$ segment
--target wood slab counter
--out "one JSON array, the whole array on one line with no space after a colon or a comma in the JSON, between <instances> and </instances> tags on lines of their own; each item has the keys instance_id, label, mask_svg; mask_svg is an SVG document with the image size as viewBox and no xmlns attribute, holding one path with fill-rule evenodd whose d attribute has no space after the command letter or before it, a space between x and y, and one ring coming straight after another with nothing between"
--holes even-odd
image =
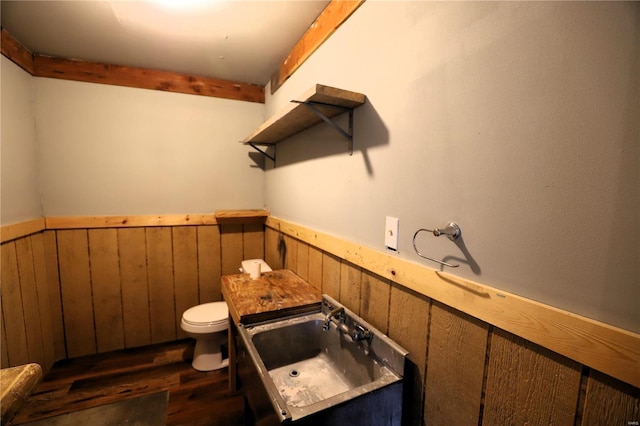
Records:
<instances>
[{"instance_id":1,"label":"wood slab counter","mask_svg":"<svg viewBox=\"0 0 640 426\"><path fill-rule=\"evenodd\" d=\"M290 270L278 270L264 273L258 279L250 279L248 274L227 275L222 277L222 292L229 309L230 314L235 324L241 323L246 324L258 322L289 315L317 310L321 303L322 297L320 291L311 284Z\"/></svg>"},{"instance_id":2,"label":"wood slab counter","mask_svg":"<svg viewBox=\"0 0 640 426\"><path fill-rule=\"evenodd\" d=\"M0 390L1 424L8 424L18 410L29 396L33 388L38 384L42 377L42 370L39 364L31 363L25 365L2 369L0 371Z\"/></svg>"}]
</instances>

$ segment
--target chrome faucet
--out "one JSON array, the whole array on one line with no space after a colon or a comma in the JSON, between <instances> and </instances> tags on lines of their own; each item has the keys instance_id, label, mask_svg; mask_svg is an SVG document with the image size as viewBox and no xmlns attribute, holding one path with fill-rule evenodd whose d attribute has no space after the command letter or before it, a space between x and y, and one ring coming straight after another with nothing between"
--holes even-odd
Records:
<instances>
[{"instance_id":1,"label":"chrome faucet","mask_svg":"<svg viewBox=\"0 0 640 426\"><path fill-rule=\"evenodd\" d=\"M371 340L373 336L370 330L357 323L352 320L350 321L351 327L347 324L345 312L343 307L339 307L333 309L326 315L323 330L327 332L330 328L330 324L333 317L338 320L336 323L338 329L341 333L346 334L354 341Z\"/></svg>"},{"instance_id":2,"label":"chrome faucet","mask_svg":"<svg viewBox=\"0 0 640 426\"><path fill-rule=\"evenodd\" d=\"M325 331L329 330L331 319L335 317L339 318L342 322L344 319L344 315L345 315L343 307L337 307L339 308L335 308L328 313L325 318L325 321L323 326L323 330Z\"/></svg>"}]
</instances>

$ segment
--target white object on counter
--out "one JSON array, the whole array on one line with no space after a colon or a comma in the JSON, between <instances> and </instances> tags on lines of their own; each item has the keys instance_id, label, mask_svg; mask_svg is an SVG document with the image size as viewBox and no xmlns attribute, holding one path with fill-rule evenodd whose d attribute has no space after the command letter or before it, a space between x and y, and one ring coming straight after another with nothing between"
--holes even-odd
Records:
<instances>
[{"instance_id":1,"label":"white object on counter","mask_svg":"<svg viewBox=\"0 0 640 426\"><path fill-rule=\"evenodd\" d=\"M270 266L262 259L249 259L247 260L243 260L241 263L240 273L250 273L251 266L250 265L254 262L259 262L260 264L260 273L271 272L272 270Z\"/></svg>"},{"instance_id":2,"label":"white object on counter","mask_svg":"<svg viewBox=\"0 0 640 426\"><path fill-rule=\"evenodd\" d=\"M260 277L261 275L261 262L259 261L253 261L248 264L248 272L250 276L251 279L256 279Z\"/></svg>"}]
</instances>

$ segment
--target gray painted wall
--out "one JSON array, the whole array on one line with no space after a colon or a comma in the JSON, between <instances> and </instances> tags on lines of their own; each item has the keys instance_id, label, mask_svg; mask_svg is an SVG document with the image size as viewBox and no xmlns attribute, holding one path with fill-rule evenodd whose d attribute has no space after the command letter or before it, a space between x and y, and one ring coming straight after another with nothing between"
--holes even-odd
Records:
<instances>
[{"instance_id":1,"label":"gray painted wall","mask_svg":"<svg viewBox=\"0 0 640 426\"><path fill-rule=\"evenodd\" d=\"M382 250L385 215L400 217L400 257L433 266L414 255L410 238L419 227L441 226L453 219L463 227L461 244L426 236L418 241L422 250L433 257L463 263L451 273L634 331L640 331L640 262L639 41L639 3L503 3L367 2L266 102L267 117L317 82L366 93L369 102L355 111L355 155L348 157L345 142L322 125L286 141L278 146L278 167L263 174L250 158L247 148L237 143L261 123L265 108L258 104L31 77L2 57L2 225L45 216L81 215L205 213L220 209L261 208L265 203L274 215Z\"/></svg>"},{"instance_id":2,"label":"gray painted wall","mask_svg":"<svg viewBox=\"0 0 640 426\"><path fill-rule=\"evenodd\" d=\"M1 115L0 155L1 159L0 172L1 197L0 220L2 224L10 224L42 217L38 185L37 150L35 134L36 130L34 115L34 94L32 77L2 55L0 69L1 77L0 91Z\"/></svg>"},{"instance_id":3,"label":"gray painted wall","mask_svg":"<svg viewBox=\"0 0 640 426\"><path fill-rule=\"evenodd\" d=\"M438 268L414 254L410 241L416 229L458 222L464 238L457 245L446 239L425 235L418 240L421 251L435 258L462 264L447 272L636 332L640 331L640 154L639 149L640 7L639 3L473 2L367 2L267 101L267 117L317 82L367 94L368 103L355 111L355 154L348 157L345 142L323 124L283 142L277 147L278 165L266 171L266 204L272 215L384 251L384 223L386 215L400 217L400 250L397 256Z\"/></svg>"},{"instance_id":4,"label":"gray painted wall","mask_svg":"<svg viewBox=\"0 0 640 426\"><path fill-rule=\"evenodd\" d=\"M264 178L262 170L248 157L247 149L237 142L260 124L264 117L264 105L253 103L197 96L33 77L2 57L2 225L41 217L103 215L180 214L212 213L219 209L263 208Z\"/></svg>"},{"instance_id":5,"label":"gray painted wall","mask_svg":"<svg viewBox=\"0 0 640 426\"><path fill-rule=\"evenodd\" d=\"M258 168L247 167L251 162L244 147L238 142L262 121L264 109L262 104L198 96L41 78L35 80L37 136L39 145L40 185L45 216L110 215L212 213L218 209L263 208L263 172Z\"/></svg>"}]
</instances>

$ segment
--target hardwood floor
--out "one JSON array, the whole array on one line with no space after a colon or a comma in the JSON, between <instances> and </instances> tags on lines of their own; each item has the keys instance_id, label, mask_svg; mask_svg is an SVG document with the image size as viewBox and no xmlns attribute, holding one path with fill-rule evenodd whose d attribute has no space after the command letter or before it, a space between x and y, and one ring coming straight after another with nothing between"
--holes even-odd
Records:
<instances>
[{"instance_id":1,"label":"hardwood floor","mask_svg":"<svg viewBox=\"0 0 640 426\"><path fill-rule=\"evenodd\" d=\"M12 424L19 424L107 404L163 391L169 391L167 425L186 425L239 426L244 425L244 399L241 393L229 393L227 368L210 372L198 372L191 367L190 362L193 351L193 340L181 341L82 357L56 363L14 418Z\"/></svg>"}]
</instances>

